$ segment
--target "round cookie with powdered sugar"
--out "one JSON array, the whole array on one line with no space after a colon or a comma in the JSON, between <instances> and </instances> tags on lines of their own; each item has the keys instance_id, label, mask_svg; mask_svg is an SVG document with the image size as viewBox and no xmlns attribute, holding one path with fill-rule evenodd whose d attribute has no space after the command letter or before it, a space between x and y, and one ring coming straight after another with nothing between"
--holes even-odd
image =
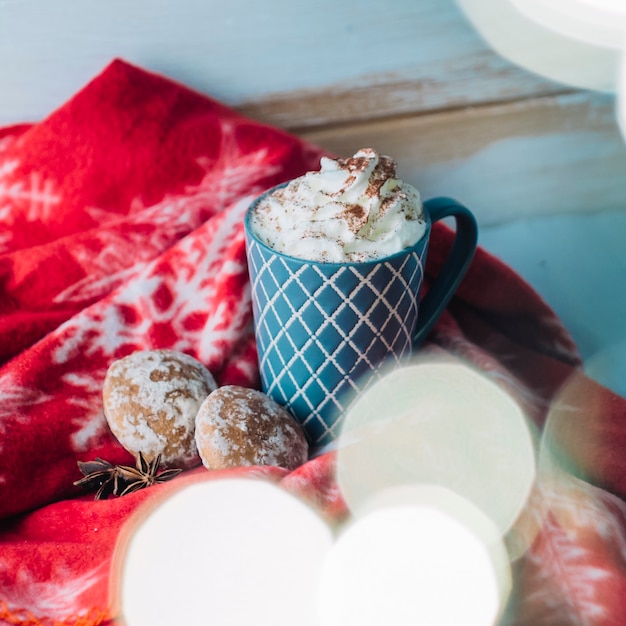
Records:
<instances>
[{"instance_id":1,"label":"round cookie with powdered sugar","mask_svg":"<svg viewBox=\"0 0 626 626\"><path fill-rule=\"evenodd\" d=\"M107 372L103 387L104 412L111 430L123 447L137 457L141 451L148 461L160 454L163 467L191 468L201 463L194 437L196 415L201 404L209 394L217 388L214 377L204 365L189 355L176 351L163 349L138 351L112 363Z\"/></svg>"},{"instance_id":2,"label":"round cookie with powdered sugar","mask_svg":"<svg viewBox=\"0 0 626 626\"><path fill-rule=\"evenodd\" d=\"M308 445L301 427L287 410L259 391L231 385L221 387L208 396L201 405L196 418L196 443L204 465L209 470L241 466L268 465L294 469L304 463L308 457Z\"/></svg>"}]
</instances>

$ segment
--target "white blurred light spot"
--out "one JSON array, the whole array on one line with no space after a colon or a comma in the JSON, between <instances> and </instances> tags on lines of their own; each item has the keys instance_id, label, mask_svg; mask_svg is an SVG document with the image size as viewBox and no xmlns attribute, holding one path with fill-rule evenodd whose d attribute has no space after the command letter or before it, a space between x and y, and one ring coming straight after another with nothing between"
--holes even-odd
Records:
<instances>
[{"instance_id":1,"label":"white blurred light spot","mask_svg":"<svg viewBox=\"0 0 626 626\"><path fill-rule=\"evenodd\" d=\"M428 489L421 493L406 491L388 498L383 497L378 504L347 527L328 554L320 584L320 626L373 625L413 626L418 623L433 626L491 626L499 615L510 588L510 574L502 568L507 562L503 547L496 544L488 545L476 528L489 528L489 520L477 524L480 512L462 513L459 499L452 495L453 503L446 505L445 491Z\"/></svg>"},{"instance_id":2,"label":"white blurred light spot","mask_svg":"<svg viewBox=\"0 0 626 626\"><path fill-rule=\"evenodd\" d=\"M623 21L613 20L610 31L591 20L582 24L571 16L564 19L562 10L567 10L566 4L561 2L561 12L553 13L549 18L543 10L543 18L539 19L538 13L532 11L533 5L541 5L543 0L456 0L459 5L480 34L495 51L513 63L555 81L582 88L611 92L616 91L616 78L622 51L622 43L614 28ZM582 28L582 34L571 31Z\"/></svg>"},{"instance_id":3,"label":"white blurred light spot","mask_svg":"<svg viewBox=\"0 0 626 626\"><path fill-rule=\"evenodd\" d=\"M523 14L545 27L561 33L569 37L607 48L623 48L623 35L626 30L626 4L621 0L508 0Z\"/></svg>"},{"instance_id":4,"label":"white blurred light spot","mask_svg":"<svg viewBox=\"0 0 626 626\"><path fill-rule=\"evenodd\" d=\"M324 558L333 540L329 527L304 503L277 487L259 480L228 479L203 482L184 489L167 500L146 519L133 534L123 561L121 588L121 609L127 626L205 626L212 623L221 626L314 626L317 607L315 595Z\"/></svg>"},{"instance_id":5,"label":"white blurred light spot","mask_svg":"<svg viewBox=\"0 0 626 626\"><path fill-rule=\"evenodd\" d=\"M532 19L541 25L565 36L605 48L621 48L626 27L626 9L623 0L509 0L521 13Z\"/></svg>"},{"instance_id":6,"label":"white blurred light spot","mask_svg":"<svg viewBox=\"0 0 626 626\"><path fill-rule=\"evenodd\" d=\"M388 374L369 388L352 406L345 419L337 456L337 480L347 504L356 515L372 496L388 488L405 485L426 484L443 486L470 501L488 517L503 535L512 527L521 512L533 486L535 475L535 458L533 442L524 414L516 402L497 385L468 367L455 362L425 362L404 367Z\"/></svg>"}]
</instances>

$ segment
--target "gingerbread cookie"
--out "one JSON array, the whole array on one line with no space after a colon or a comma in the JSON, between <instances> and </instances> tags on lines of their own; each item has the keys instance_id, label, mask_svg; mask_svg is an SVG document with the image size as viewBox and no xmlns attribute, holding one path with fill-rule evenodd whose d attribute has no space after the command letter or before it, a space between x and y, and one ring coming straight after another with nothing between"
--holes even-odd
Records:
<instances>
[{"instance_id":1,"label":"gingerbread cookie","mask_svg":"<svg viewBox=\"0 0 626 626\"><path fill-rule=\"evenodd\" d=\"M137 351L112 363L107 372L103 387L104 413L112 431L123 447L137 457L141 451L148 461L161 453L161 464L165 467L189 468L199 464L200 460L194 438L195 418L201 404L217 385L211 373L198 361L189 355L171 350Z\"/></svg>"},{"instance_id":2,"label":"gingerbread cookie","mask_svg":"<svg viewBox=\"0 0 626 626\"><path fill-rule=\"evenodd\" d=\"M301 428L289 412L260 391L232 385L219 388L206 398L199 409L196 419L196 443L203 463L208 470L239 466L270 465L293 469L304 463L308 456L308 445Z\"/></svg>"}]
</instances>

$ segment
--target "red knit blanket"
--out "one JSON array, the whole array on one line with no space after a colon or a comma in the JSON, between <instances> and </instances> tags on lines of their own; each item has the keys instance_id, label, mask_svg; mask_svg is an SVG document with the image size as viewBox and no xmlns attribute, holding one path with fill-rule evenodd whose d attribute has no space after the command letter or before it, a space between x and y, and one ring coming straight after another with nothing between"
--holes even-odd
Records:
<instances>
[{"instance_id":1,"label":"red knit blanket","mask_svg":"<svg viewBox=\"0 0 626 626\"><path fill-rule=\"evenodd\" d=\"M259 385L241 219L251 199L267 188L318 167L321 150L289 134L245 118L217 102L173 82L117 60L63 106L41 122L0 129L0 624L90 625L115 622L110 595L110 563L121 528L142 502L189 482L235 475L266 477L307 500L332 520L342 520L348 513L334 481L332 452L317 458L292 473L277 468L245 469L211 473L200 467L170 481L120 498L96 501L72 485L80 476L76 462L101 457L112 463L134 463L109 432L102 410L101 385L110 362L137 349L170 348L188 353L206 364L220 384ZM459 291L430 336L428 349L447 352L476 366L513 395L540 429L556 392L567 384L568 421L561 442L576 468L568 497L555 498L529 551L514 563L514 591L508 615L514 625L620 625L626 614L626 402L579 373L577 350L559 320L526 283L499 261L480 249ZM426 275L437 274L451 243L451 232L440 224L433 230Z\"/></svg>"}]
</instances>

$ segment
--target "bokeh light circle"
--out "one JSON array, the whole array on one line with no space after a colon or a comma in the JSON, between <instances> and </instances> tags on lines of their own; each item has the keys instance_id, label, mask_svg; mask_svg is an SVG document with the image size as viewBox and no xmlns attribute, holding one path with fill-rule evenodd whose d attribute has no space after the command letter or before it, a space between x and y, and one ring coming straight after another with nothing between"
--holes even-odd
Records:
<instances>
[{"instance_id":1,"label":"bokeh light circle","mask_svg":"<svg viewBox=\"0 0 626 626\"><path fill-rule=\"evenodd\" d=\"M187 487L169 498L148 516L133 533L122 559L119 602L126 626L205 626L210 623L225 626L294 626L317 626L316 592L323 561L333 541L332 532L323 520L300 500L280 488L259 479L223 479L207 481Z\"/></svg>"},{"instance_id":2,"label":"bokeh light circle","mask_svg":"<svg viewBox=\"0 0 626 626\"><path fill-rule=\"evenodd\" d=\"M585 89L614 92L616 88L616 74L623 47L610 47L591 43L604 33L589 20L586 24L588 33L582 39L571 36L571 29L566 34L562 28L570 22L559 17L552 19L550 28L540 21L523 12L510 0L457 0L458 4L478 32L497 53L517 65L554 81Z\"/></svg>"},{"instance_id":3,"label":"bokeh light circle","mask_svg":"<svg viewBox=\"0 0 626 626\"><path fill-rule=\"evenodd\" d=\"M337 481L347 504L355 515L368 499L385 489L402 485L427 484L445 487L473 503L491 520L504 536L513 525L532 491L535 475L535 454L533 440L522 410L512 398L487 377L456 361L424 361L391 371L371 386L349 409L342 428L337 456Z\"/></svg>"},{"instance_id":4,"label":"bokeh light circle","mask_svg":"<svg viewBox=\"0 0 626 626\"><path fill-rule=\"evenodd\" d=\"M342 533L327 555L320 582L320 626L343 626L347 624L409 626L424 624L431 626L457 625L470 626L491 626L502 612L512 585L506 552L492 523L468 502L440 487L425 486L399 488L380 493Z\"/></svg>"}]
</instances>

